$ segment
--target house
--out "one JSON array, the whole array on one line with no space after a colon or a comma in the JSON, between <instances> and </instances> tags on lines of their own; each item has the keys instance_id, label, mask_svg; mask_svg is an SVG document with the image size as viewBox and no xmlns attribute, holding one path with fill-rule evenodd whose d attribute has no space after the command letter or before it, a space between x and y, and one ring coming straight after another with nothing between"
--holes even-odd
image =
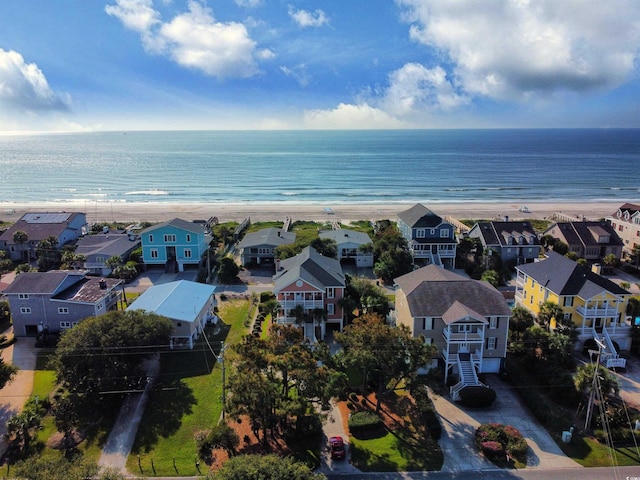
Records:
<instances>
[{"instance_id":1,"label":"house","mask_svg":"<svg viewBox=\"0 0 640 480\"><path fill-rule=\"evenodd\" d=\"M474 225L467 235L471 238L479 238L482 244L483 249L496 252L501 258L503 262L508 262L512 261L517 264L533 262L539 256L542 251L542 246L530 222L526 221L491 221L487 222L479 222Z\"/></svg>"},{"instance_id":2,"label":"house","mask_svg":"<svg viewBox=\"0 0 640 480\"><path fill-rule=\"evenodd\" d=\"M239 242L238 247L242 265L247 265L253 263L259 264L268 263L273 263L275 260L275 250L278 246L290 244L294 244L296 236L295 233L285 231L281 228L264 228L256 232L249 233Z\"/></svg>"},{"instance_id":3,"label":"house","mask_svg":"<svg viewBox=\"0 0 640 480\"><path fill-rule=\"evenodd\" d=\"M450 375L457 375L459 381L450 391L455 400L460 390L468 385L480 385L478 373L498 373L506 356L509 322L511 311L501 293L488 283L472 279L438 267L432 264L396 278L396 323L407 326L414 337L424 336L426 342L434 344L440 353L444 367L446 381Z\"/></svg>"},{"instance_id":4,"label":"house","mask_svg":"<svg viewBox=\"0 0 640 480\"><path fill-rule=\"evenodd\" d=\"M626 316L626 308L631 294L610 280L568 258L554 252L548 252L548 258L541 261L516 267L517 274L515 300L517 304L527 309L537 316L543 303L549 301L561 307L563 311L564 321L573 325L577 332L579 340L584 343L587 339L596 339L603 342L607 347L603 360L608 361L608 366L623 366L624 360L620 358L614 342L623 350L629 350L631 346L631 322Z\"/></svg>"},{"instance_id":5,"label":"house","mask_svg":"<svg viewBox=\"0 0 640 480\"><path fill-rule=\"evenodd\" d=\"M36 258L36 249L39 243L46 238L53 237L57 239L56 249L68 243L76 241L79 237L89 232L85 214L77 212L61 212L47 213L26 213L19 220L0 235L0 249L7 250L7 258L15 261L26 262ZM14 234L19 231L26 233L26 242L21 243L14 240Z\"/></svg>"},{"instance_id":6,"label":"house","mask_svg":"<svg viewBox=\"0 0 640 480\"><path fill-rule=\"evenodd\" d=\"M365 233L347 229L337 229L335 230L328 230L319 232L319 237L323 239L330 239L336 242L338 254L338 260L350 260L354 261L357 267L373 267L373 248L368 251L362 251L361 248L364 245L372 246L372 242L369 236Z\"/></svg>"},{"instance_id":7,"label":"house","mask_svg":"<svg viewBox=\"0 0 640 480\"><path fill-rule=\"evenodd\" d=\"M195 342L203 331L206 324L211 322L215 323L217 319L214 310L216 305L215 294L215 286L184 280L180 280L152 286L143 292L126 310L142 310L169 318L174 326L170 341L170 349L185 348L192 349Z\"/></svg>"},{"instance_id":8,"label":"house","mask_svg":"<svg viewBox=\"0 0 640 480\"><path fill-rule=\"evenodd\" d=\"M450 223L444 220L422 204L417 204L409 209L399 213L397 222L400 232L407 241L415 263L419 265L426 265L433 264L453 269L455 262L457 241L455 235L455 227Z\"/></svg>"},{"instance_id":9,"label":"house","mask_svg":"<svg viewBox=\"0 0 640 480\"><path fill-rule=\"evenodd\" d=\"M584 258L590 261L598 261L610 254L615 255L619 260L621 257L623 244L611 225L604 221L577 221L575 222L558 222L553 224L544 231L543 235L549 235L567 244L569 248L569 252L573 252L579 257Z\"/></svg>"},{"instance_id":10,"label":"house","mask_svg":"<svg viewBox=\"0 0 640 480\"><path fill-rule=\"evenodd\" d=\"M27 272L17 275L15 279L3 292L9 302L15 335L20 336L34 336L43 330L53 333L69 329L85 318L101 315L111 310L115 310L122 293L117 287L122 284L122 280L116 279L89 277L85 271L49 271L47 272Z\"/></svg>"},{"instance_id":11,"label":"house","mask_svg":"<svg viewBox=\"0 0 640 480\"><path fill-rule=\"evenodd\" d=\"M273 277L274 283L274 292L280 307L278 313L277 322L283 324L290 324L301 323L306 338L313 342L324 339L328 330L343 330L343 311L340 300L344 297L345 285L345 279L340 262L335 259L322 256L313 247L306 247L302 252L294 257L276 261L276 273Z\"/></svg>"},{"instance_id":12,"label":"house","mask_svg":"<svg viewBox=\"0 0 640 480\"><path fill-rule=\"evenodd\" d=\"M110 275L111 269L104 263L110 258L115 256L120 258L124 264L127 262L132 251L140 246L140 241L135 236L126 234L116 233L88 235L79 239L76 245L75 253L83 255L86 259L84 264L84 268L93 274L102 275Z\"/></svg>"},{"instance_id":13,"label":"house","mask_svg":"<svg viewBox=\"0 0 640 480\"><path fill-rule=\"evenodd\" d=\"M145 265L163 265L166 271L184 271L185 265L198 265L203 255L207 250L209 240L205 233L205 228L202 224L190 222L176 218L173 220L152 226L142 231L140 235L143 254L142 258Z\"/></svg>"},{"instance_id":14,"label":"house","mask_svg":"<svg viewBox=\"0 0 640 480\"><path fill-rule=\"evenodd\" d=\"M623 243L623 253L628 256L632 254L634 247L640 246L640 205L637 204L625 203L615 212L605 219L609 222L611 226Z\"/></svg>"}]
</instances>

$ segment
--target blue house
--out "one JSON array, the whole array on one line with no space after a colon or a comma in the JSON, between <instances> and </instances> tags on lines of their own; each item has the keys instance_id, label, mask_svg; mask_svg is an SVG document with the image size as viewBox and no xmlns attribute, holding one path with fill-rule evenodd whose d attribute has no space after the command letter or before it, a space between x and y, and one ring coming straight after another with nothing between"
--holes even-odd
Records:
<instances>
[{"instance_id":1,"label":"blue house","mask_svg":"<svg viewBox=\"0 0 640 480\"><path fill-rule=\"evenodd\" d=\"M176 218L170 221L152 226L142 231L140 235L143 255L143 262L147 265L164 265L166 271L184 271L185 265L198 265L202 256L208 248L209 239L205 233L204 225Z\"/></svg>"},{"instance_id":2,"label":"blue house","mask_svg":"<svg viewBox=\"0 0 640 480\"><path fill-rule=\"evenodd\" d=\"M402 235L407 241L416 265L428 265L432 264L442 267L453 269L455 262L457 241L455 235L455 227L451 224L421 204L417 204L409 209L399 213L397 225Z\"/></svg>"}]
</instances>

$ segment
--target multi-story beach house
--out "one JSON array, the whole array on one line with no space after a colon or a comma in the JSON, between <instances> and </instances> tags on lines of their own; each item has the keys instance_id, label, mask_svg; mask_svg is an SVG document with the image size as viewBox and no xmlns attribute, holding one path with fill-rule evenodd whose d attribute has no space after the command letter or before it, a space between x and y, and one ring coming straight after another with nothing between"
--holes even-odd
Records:
<instances>
[{"instance_id":1,"label":"multi-story beach house","mask_svg":"<svg viewBox=\"0 0 640 480\"><path fill-rule=\"evenodd\" d=\"M530 222L526 221L492 221L488 222L477 222L468 233L468 237L480 239L483 249L494 252L500 256L503 262L513 261L517 264L528 263L533 262L542 253L542 246Z\"/></svg>"},{"instance_id":2,"label":"multi-story beach house","mask_svg":"<svg viewBox=\"0 0 640 480\"><path fill-rule=\"evenodd\" d=\"M536 317L539 313L541 305L545 302L553 302L562 308L564 323L572 324L575 328L582 344L589 339L597 339L607 346L602 357L608 366L624 366L624 359L620 358L614 342L623 350L629 350L631 346L631 322L626 316L627 305L631 294L610 280L568 258L553 252L548 252L548 259L516 267L517 274L515 299L516 303L532 312ZM556 322L552 322L551 328L555 328Z\"/></svg>"},{"instance_id":3,"label":"multi-story beach house","mask_svg":"<svg viewBox=\"0 0 640 480\"><path fill-rule=\"evenodd\" d=\"M345 279L340 262L335 259L322 256L313 247L307 247L299 254L290 258L276 261L276 272L273 277L274 285L274 290L279 306L277 322L283 324L296 324L303 328L305 336L313 342L324 339L327 331L342 330L344 317L341 301L344 295L345 285Z\"/></svg>"},{"instance_id":4,"label":"multi-story beach house","mask_svg":"<svg viewBox=\"0 0 640 480\"><path fill-rule=\"evenodd\" d=\"M205 231L205 227L201 224L176 218L170 221L151 226L140 233L144 265L159 265L164 266L166 271L184 271L185 266L199 264L203 255L206 251L210 240Z\"/></svg>"},{"instance_id":5,"label":"multi-story beach house","mask_svg":"<svg viewBox=\"0 0 640 480\"><path fill-rule=\"evenodd\" d=\"M50 271L46 272L22 272L3 292L10 305L15 336L36 336L40 331L57 332L71 328L85 318L101 315L116 308L122 292L118 288L123 282L118 279L90 277L83 271Z\"/></svg>"},{"instance_id":6,"label":"multi-story beach house","mask_svg":"<svg viewBox=\"0 0 640 480\"><path fill-rule=\"evenodd\" d=\"M119 233L109 233L105 234L88 235L79 239L76 245L75 253L85 256L84 268L93 274L102 275L110 275L111 269L106 265L106 261L113 257L119 257L123 263L127 263L130 253L141 245L140 240L134 235Z\"/></svg>"},{"instance_id":7,"label":"multi-story beach house","mask_svg":"<svg viewBox=\"0 0 640 480\"><path fill-rule=\"evenodd\" d=\"M275 249L279 246L295 243L296 234L292 232L288 232L280 228L263 228L256 232L247 233L243 239L239 242L238 247L242 264L245 266L254 263L258 265L267 263L267 264L275 262Z\"/></svg>"},{"instance_id":8,"label":"multi-story beach house","mask_svg":"<svg viewBox=\"0 0 640 480\"><path fill-rule=\"evenodd\" d=\"M444 366L445 381L452 375L457 375L458 383L450 390L454 398L464 386L479 385L478 373L498 373L506 356L509 323L511 311L503 295L487 282L475 280L435 266L429 265L399 277L395 279L396 291L396 323L407 326L415 337L423 335L428 343L434 344L437 348Z\"/></svg>"},{"instance_id":9,"label":"multi-story beach house","mask_svg":"<svg viewBox=\"0 0 640 480\"><path fill-rule=\"evenodd\" d=\"M373 248L364 250L360 247L367 245L372 246L372 242L369 236L365 233L347 229L337 229L335 230L324 230L319 232L319 238L328 239L334 240L337 246L338 260L343 261L353 261L357 267L373 267Z\"/></svg>"},{"instance_id":10,"label":"multi-story beach house","mask_svg":"<svg viewBox=\"0 0 640 480\"><path fill-rule=\"evenodd\" d=\"M574 253L579 257L584 258L589 261L599 261L609 254L613 254L619 259L621 259L623 243L609 223L604 221L577 221L575 222L558 222L553 224L544 231L542 235L549 235L563 242L569 246L569 251Z\"/></svg>"},{"instance_id":11,"label":"multi-story beach house","mask_svg":"<svg viewBox=\"0 0 640 480\"><path fill-rule=\"evenodd\" d=\"M7 258L17 262L26 262L36 258L36 250L39 243L46 238L53 237L57 239L55 248L59 249L64 245L75 241L81 236L88 233L88 227L85 214L77 212L47 212L43 213L26 213L15 223L0 235L0 249L7 251ZM16 235L17 232L22 232L27 235Z\"/></svg>"},{"instance_id":12,"label":"multi-story beach house","mask_svg":"<svg viewBox=\"0 0 640 480\"><path fill-rule=\"evenodd\" d=\"M455 227L433 212L422 204L417 204L409 209L399 213L397 223L400 232L407 241L416 265L427 265L432 264L451 269L455 267L455 262L457 241L455 235Z\"/></svg>"},{"instance_id":13,"label":"multi-story beach house","mask_svg":"<svg viewBox=\"0 0 640 480\"><path fill-rule=\"evenodd\" d=\"M218 320L214 310L216 305L215 293L216 287L209 285L185 280L181 280L152 286L143 292L126 310L142 310L166 317L172 321L174 328L170 338L170 349L192 349L207 323L214 323Z\"/></svg>"},{"instance_id":14,"label":"multi-story beach house","mask_svg":"<svg viewBox=\"0 0 640 480\"><path fill-rule=\"evenodd\" d=\"M640 205L628 203L624 203L616 212L606 218L607 222L609 222L611 226L623 243L623 254L628 256L632 255L634 247L640 247Z\"/></svg>"}]
</instances>

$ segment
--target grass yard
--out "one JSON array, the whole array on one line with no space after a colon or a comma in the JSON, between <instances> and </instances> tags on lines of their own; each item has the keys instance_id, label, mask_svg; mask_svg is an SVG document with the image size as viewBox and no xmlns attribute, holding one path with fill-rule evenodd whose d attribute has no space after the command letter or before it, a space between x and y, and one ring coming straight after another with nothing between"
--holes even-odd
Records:
<instances>
[{"instance_id":1,"label":"grass yard","mask_svg":"<svg viewBox=\"0 0 640 480\"><path fill-rule=\"evenodd\" d=\"M171 351L162 356L160 378L150 398L134 446L134 450L127 461L127 468L131 473L149 476L191 476L200 474L195 462L197 457L194 433L207 429L216 424L220 418L222 410L222 368L204 342L199 342L193 351ZM244 325L249 307L249 301L235 300L221 303L219 314L223 324L217 332L210 328L206 334L217 355L224 340L226 346L237 343L248 330ZM204 474L207 467L203 464L200 468Z\"/></svg>"},{"instance_id":2,"label":"grass yard","mask_svg":"<svg viewBox=\"0 0 640 480\"><path fill-rule=\"evenodd\" d=\"M634 466L640 464L640 452L634 447L617 447L611 452L607 446L590 437L575 436L569 444L563 443L558 435L554 435L554 439L566 455L585 467L609 467L614 465L619 466ZM612 463L612 455L615 455L615 459Z\"/></svg>"}]
</instances>

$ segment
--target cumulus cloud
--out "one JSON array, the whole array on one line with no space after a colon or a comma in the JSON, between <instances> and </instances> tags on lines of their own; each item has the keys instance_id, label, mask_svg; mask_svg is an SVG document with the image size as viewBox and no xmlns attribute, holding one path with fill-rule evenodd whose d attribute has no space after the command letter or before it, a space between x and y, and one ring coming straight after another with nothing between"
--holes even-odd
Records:
<instances>
[{"instance_id":1,"label":"cumulus cloud","mask_svg":"<svg viewBox=\"0 0 640 480\"><path fill-rule=\"evenodd\" d=\"M313 12L305 10L299 10L289 4L288 10L288 14L298 26L302 28L313 27L319 27L330 22L324 11L317 9Z\"/></svg>"},{"instance_id":2,"label":"cumulus cloud","mask_svg":"<svg viewBox=\"0 0 640 480\"><path fill-rule=\"evenodd\" d=\"M384 129L403 128L408 125L390 115L383 110L371 106L365 103L356 105L340 103L337 108L326 110L313 110L305 111L303 120L306 127L314 129Z\"/></svg>"},{"instance_id":3,"label":"cumulus cloud","mask_svg":"<svg viewBox=\"0 0 640 480\"><path fill-rule=\"evenodd\" d=\"M188 11L176 16L168 22L162 21L159 13L154 9L152 0L116 0L116 5L107 6L105 12L121 20L126 27L140 33L145 48L148 52L165 55L181 66L201 71L207 75L219 78L246 78L259 74L258 61L273 58L273 52L267 49L258 49L255 41L251 39L245 26L237 22L216 22L211 9L196 1L188 1Z\"/></svg>"},{"instance_id":4,"label":"cumulus cloud","mask_svg":"<svg viewBox=\"0 0 640 480\"><path fill-rule=\"evenodd\" d=\"M50 87L44 74L35 63L26 63L22 55L17 52L0 49L0 105L22 112L49 111L68 111L70 101L67 95L56 94Z\"/></svg>"},{"instance_id":5,"label":"cumulus cloud","mask_svg":"<svg viewBox=\"0 0 640 480\"><path fill-rule=\"evenodd\" d=\"M403 8L405 20L410 23L410 37L415 41L435 49L451 64L452 73L461 88L470 94L499 99L526 99L537 94L547 94L562 91L578 92L617 87L632 75L640 47L640 31L637 20L640 16L640 2L633 0L612 0L606 3L599 0L562 1L552 0L460 0L452 1L430 0L395 0Z\"/></svg>"}]
</instances>

